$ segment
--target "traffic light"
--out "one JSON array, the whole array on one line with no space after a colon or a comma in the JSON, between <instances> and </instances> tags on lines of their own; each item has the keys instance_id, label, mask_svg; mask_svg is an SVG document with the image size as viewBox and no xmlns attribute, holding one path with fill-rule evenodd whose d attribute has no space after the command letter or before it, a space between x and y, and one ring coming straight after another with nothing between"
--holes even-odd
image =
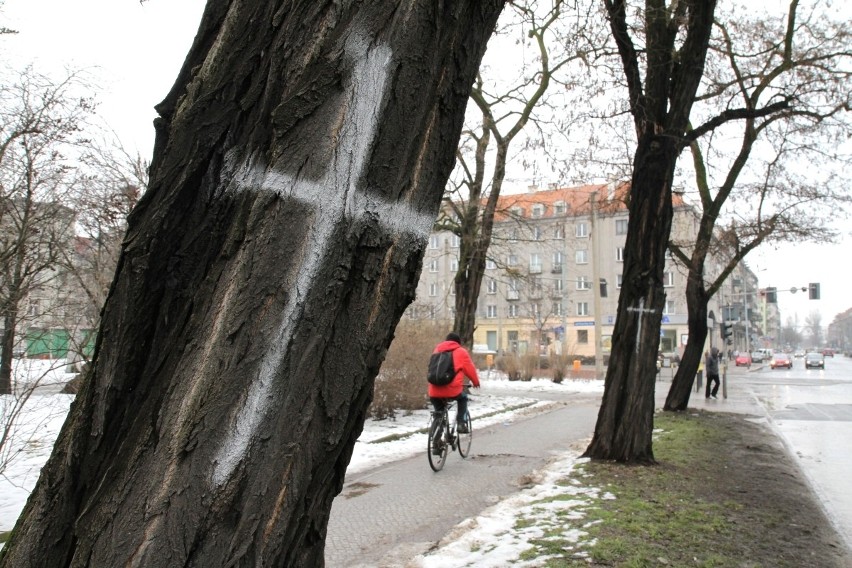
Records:
<instances>
[{"instance_id":1,"label":"traffic light","mask_svg":"<svg viewBox=\"0 0 852 568\"><path fill-rule=\"evenodd\" d=\"M808 288L809 292L809 299L814 300L820 300L820 283L810 283Z\"/></svg>"},{"instance_id":2,"label":"traffic light","mask_svg":"<svg viewBox=\"0 0 852 568\"><path fill-rule=\"evenodd\" d=\"M777 303L777 289L774 287L766 287L766 303Z\"/></svg>"},{"instance_id":3,"label":"traffic light","mask_svg":"<svg viewBox=\"0 0 852 568\"><path fill-rule=\"evenodd\" d=\"M723 322L720 326L720 333L723 340L726 340L731 337L732 333L732 324Z\"/></svg>"}]
</instances>

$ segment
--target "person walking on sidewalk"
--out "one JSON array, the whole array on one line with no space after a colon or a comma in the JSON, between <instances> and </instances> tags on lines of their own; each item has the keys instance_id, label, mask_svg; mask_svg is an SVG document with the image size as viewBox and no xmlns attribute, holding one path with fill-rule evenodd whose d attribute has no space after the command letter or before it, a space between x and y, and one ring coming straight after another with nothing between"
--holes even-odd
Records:
<instances>
[{"instance_id":1,"label":"person walking on sidewalk","mask_svg":"<svg viewBox=\"0 0 852 568\"><path fill-rule=\"evenodd\" d=\"M455 376L449 384L440 386L429 383L428 388L428 394L431 403L436 412L444 411L445 399L453 399L457 401L457 428L459 433L465 433L466 425L463 418L467 415L467 395L464 391L464 381L465 377L472 381L474 387L479 389L480 383L476 368L467 350L460 345L461 339L457 333L451 332L446 337L445 341L439 343L435 348L433 353L452 351Z\"/></svg>"},{"instance_id":2,"label":"person walking on sidewalk","mask_svg":"<svg viewBox=\"0 0 852 568\"><path fill-rule=\"evenodd\" d=\"M714 346L709 353L705 352L705 366L706 380L705 398L711 398L715 399L720 385L719 372L719 351Z\"/></svg>"}]
</instances>

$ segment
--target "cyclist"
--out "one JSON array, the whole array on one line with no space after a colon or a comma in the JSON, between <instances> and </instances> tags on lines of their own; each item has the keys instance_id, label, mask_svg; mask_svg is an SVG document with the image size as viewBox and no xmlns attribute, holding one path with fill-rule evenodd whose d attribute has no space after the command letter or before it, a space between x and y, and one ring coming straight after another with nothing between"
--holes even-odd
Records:
<instances>
[{"instance_id":1,"label":"cyclist","mask_svg":"<svg viewBox=\"0 0 852 568\"><path fill-rule=\"evenodd\" d=\"M452 332L447 335L445 340L436 346L433 353L452 351L454 367L456 373L452 382L443 386L434 385L430 383L428 387L428 394L431 402L436 412L442 412L445 406L445 399L453 399L457 401L457 432L466 434L466 425L463 418L467 415L467 395L464 391L464 381L466 376L472 382L475 388L480 388L480 383L476 369L468 351L460 345L461 339L457 333Z\"/></svg>"}]
</instances>

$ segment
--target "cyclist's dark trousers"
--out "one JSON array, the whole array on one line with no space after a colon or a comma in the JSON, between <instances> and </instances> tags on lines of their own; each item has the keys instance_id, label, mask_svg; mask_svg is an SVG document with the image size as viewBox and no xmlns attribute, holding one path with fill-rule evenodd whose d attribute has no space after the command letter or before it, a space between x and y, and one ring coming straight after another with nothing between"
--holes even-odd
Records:
<instances>
[{"instance_id":1,"label":"cyclist's dark trousers","mask_svg":"<svg viewBox=\"0 0 852 568\"><path fill-rule=\"evenodd\" d=\"M467 408L468 398L466 393L463 392L454 398L457 402L457 421L463 421L463 417L465 417L467 413ZM445 404L445 398L434 398L430 397L430 401L437 412L443 411Z\"/></svg>"}]
</instances>

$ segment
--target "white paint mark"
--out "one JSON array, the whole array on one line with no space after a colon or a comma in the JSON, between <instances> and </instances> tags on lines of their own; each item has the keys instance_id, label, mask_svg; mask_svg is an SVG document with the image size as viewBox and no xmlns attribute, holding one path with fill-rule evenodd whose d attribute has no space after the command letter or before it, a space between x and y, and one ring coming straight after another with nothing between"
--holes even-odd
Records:
<instances>
[{"instance_id":1,"label":"white paint mark","mask_svg":"<svg viewBox=\"0 0 852 568\"><path fill-rule=\"evenodd\" d=\"M386 45L370 48L365 38L355 37L346 43L346 53L355 63L340 136L331 162L323 178L317 181L298 179L289 173L269 171L260 166L243 165L234 182L238 190L274 192L310 206L316 214L307 231L298 274L293 293L285 305L280 326L250 386L233 428L221 446L215 458L212 480L217 487L224 484L244 457L261 421L266 415L272 402L272 387L274 372L279 368L304 305L305 298L315 278L321 262L332 245L331 238L335 229L344 218L352 218L353 214L372 213L384 229L395 234L410 233L426 239L433 225L435 216L421 213L409 204L386 201L374 193L359 191L357 187L363 175L370 149L376 135L379 113L385 95L391 51Z\"/></svg>"},{"instance_id":2,"label":"white paint mark","mask_svg":"<svg viewBox=\"0 0 852 568\"><path fill-rule=\"evenodd\" d=\"M639 320L637 330L635 345L635 353L639 354L640 341L643 317L643 313L653 313L656 311L650 308L646 309L644 307L644 298L640 298L639 307L637 308L628 307L627 310L629 312L639 312Z\"/></svg>"}]
</instances>

